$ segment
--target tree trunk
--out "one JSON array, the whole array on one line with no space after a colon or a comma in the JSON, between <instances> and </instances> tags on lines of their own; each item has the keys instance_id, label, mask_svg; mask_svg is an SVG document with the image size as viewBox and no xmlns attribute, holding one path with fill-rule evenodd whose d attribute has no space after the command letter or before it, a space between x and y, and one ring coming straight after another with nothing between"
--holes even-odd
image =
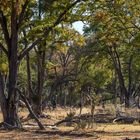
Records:
<instances>
[{"instance_id":1,"label":"tree trunk","mask_svg":"<svg viewBox=\"0 0 140 140\"><path fill-rule=\"evenodd\" d=\"M37 84L37 92L35 96L37 96L34 98L36 98L35 102L33 104L33 110L37 116L40 116L42 113L42 105L43 89L44 84L45 68L45 50L43 51L39 50L37 53L37 63L38 61L37 67L38 71L37 72L37 81L38 79Z\"/></svg>"},{"instance_id":2,"label":"tree trunk","mask_svg":"<svg viewBox=\"0 0 140 140\"><path fill-rule=\"evenodd\" d=\"M9 75L8 88L8 92L7 107L7 112L8 114L6 119L6 123L7 123L13 126L21 127L21 126L18 116L18 105L19 97L16 92L17 76L18 69L17 58L17 50L14 46L17 44L13 43L11 49L11 54L9 58ZM13 40L13 42L17 42L15 41Z\"/></svg>"},{"instance_id":3,"label":"tree trunk","mask_svg":"<svg viewBox=\"0 0 140 140\"><path fill-rule=\"evenodd\" d=\"M21 124L18 115L18 105L19 97L16 92L17 79L18 67L18 50L17 52L18 44L18 31L17 14L16 4L19 4L16 2L17 3L12 2L11 22L11 37L8 43L6 44L9 44L8 49L8 59L9 73L8 86L8 90L7 107L6 106L5 110L7 113L6 118L4 118L5 122L11 125L11 126L20 127L21 127Z\"/></svg>"},{"instance_id":4,"label":"tree trunk","mask_svg":"<svg viewBox=\"0 0 140 140\"><path fill-rule=\"evenodd\" d=\"M113 104L116 105L117 95L117 77L116 70L113 75L114 79L113 77L112 86L112 90L114 94Z\"/></svg>"},{"instance_id":5,"label":"tree trunk","mask_svg":"<svg viewBox=\"0 0 140 140\"><path fill-rule=\"evenodd\" d=\"M82 113L83 105L84 105L83 100L83 92L81 90L80 95L80 101L79 105L80 109L79 115L83 114Z\"/></svg>"},{"instance_id":6,"label":"tree trunk","mask_svg":"<svg viewBox=\"0 0 140 140\"><path fill-rule=\"evenodd\" d=\"M26 59L27 73L27 83L28 83L27 87L28 91L28 95L30 99L30 103L32 104L32 99L33 93L31 81L31 75L30 64L30 60L29 53L26 54Z\"/></svg>"},{"instance_id":7,"label":"tree trunk","mask_svg":"<svg viewBox=\"0 0 140 140\"><path fill-rule=\"evenodd\" d=\"M33 92L32 85L31 74L30 63L30 59L29 52L27 52L26 57L26 63L27 77L27 89L28 95L27 95L29 99L30 97L30 104L34 103L33 102L32 100ZM25 49L27 49L28 45L28 42L26 38L27 38L26 32L27 31L23 30L23 34L25 39L24 40Z\"/></svg>"},{"instance_id":8,"label":"tree trunk","mask_svg":"<svg viewBox=\"0 0 140 140\"><path fill-rule=\"evenodd\" d=\"M125 107L129 107L129 95L130 97L129 93L126 88L124 84L124 80L121 72L118 68L117 70L118 76L120 87L122 92L125 97Z\"/></svg>"},{"instance_id":9,"label":"tree trunk","mask_svg":"<svg viewBox=\"0 0 140 140\"><path fill-rule=\"evenodd\" d=\"M132 88L132 67L133 55L131 55L129 59L128 68L128 83L129 81L128 86L128 91L131 96Z\"/></svg>"},{"instance_id":10,"label":"tree trunk","mask_svg":"<svg viewBox=\"0 0 140 140\"><path fill-rule=\"evenodd\" d=\"M118 53L116 49L116 46L111 47L113 48L108 48L110 56L111 56L112 60L113 61L117 76L118 76L119 83L122 94L125 96L125 102L124 100L125 104L125 107L129 107L129 95L130 97L129 93L126 88L123 75L122 72L122 70L120 60Z\"/></svg>"},{"instance_id":11,"label":"tree trunk","mask_svg":"<svg viewBox=\"0 0 140 140\"><path fill-rule=\"evenodd\" d=\"M5 122L8 114L7 113L7 109L6 111L7 107L7 101L6 97L4 93L4 83L2 74L0 72L0 99L1 109L3 117L4 122Z\"/></svg>"}]
</instances>

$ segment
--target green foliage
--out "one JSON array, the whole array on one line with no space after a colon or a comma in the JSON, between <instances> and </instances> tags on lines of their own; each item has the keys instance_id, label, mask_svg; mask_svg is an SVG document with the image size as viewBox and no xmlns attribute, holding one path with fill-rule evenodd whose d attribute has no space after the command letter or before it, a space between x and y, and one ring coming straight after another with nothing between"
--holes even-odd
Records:
<instances>
[{"instance_id":1,"label":"green foliage","mask_svg":"<svg viewBox=\"0 0 140 140\"><path fill-rule=\"evenodd\" d=\"M0 58L0 73L1 71L3 75L8 75L8 70L9 70L6 56L1 53Z\"/></svg>"}]
</instances>

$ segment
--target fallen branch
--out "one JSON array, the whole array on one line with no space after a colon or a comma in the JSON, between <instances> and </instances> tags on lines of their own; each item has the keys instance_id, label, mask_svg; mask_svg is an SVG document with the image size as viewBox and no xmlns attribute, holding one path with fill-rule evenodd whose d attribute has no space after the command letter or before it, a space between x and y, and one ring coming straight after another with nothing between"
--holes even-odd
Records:
<instances>
[{"instance_id":1,"label":"fallen branch","mask_svg":"<svg viewBox=\"0 0 140 140\"><path fill-rule=\"evenodd\" d=\"M78 120L68 119L65 119L61 120L54 124L54 126L57 126L63 123L69 122L72 123L78 123L80 121Z\"/></svg>"},{"instance_id":2,"label":"fallen branch","mask_svg":"<svg viewBox=\"0 0 140 140\"><path fill-rule=\"evenodd\" d=\"M72 123L77 123L77 124L81 121L87 121L87 122L91 121L92 122L94 120L95 123L107 123L112 122L114 118L110 118L107 120L106 121L105 115L109 115L107 114L95 114L93 119L93 117L90 113L89 113L85 114L83 114L76 116L70 117L72 118L66 117L66 118L55 123L54 125L58 126L59 125L63 123L69 122Z\"/></svg>"},{"instance_id":3,"label":"fallen branch","mask_svg":"<svg viewBox=\"0 0 140 140\"><path fill-rule=\"evenodd\" d=\"M123 123L133 123L135 121L139 121L138 118L131 117L121 116L122 117L118 117L113 120L113 123L118 123L116 122L120 123L118 122Z\"/></svg>"},{"instance_id":4,"label":"fallen branch","mask_svg":"<svg viewBox=\"0 0 140 140\"><path fill-rule=\"evenodd\" d=\"M35 121L36 121L38 125L41 130L45 130L45 128L42 123L41 123L36 115L33 111L30 104L29 103L27 99L17 87L17 90L19 94L23 100L29 112L32 116Z\"/></svg>"},{"instance_id":5,"label":"fallen branch","mask_svg":"<svg viewBox=\"0 0 140 140\"><path fill-rule=\"evenodd\" d=\"M83 115L74 116L69 118L69 117L64 118L66 119L61 120L54 124L56 126L57 126L63 123L68 122L75 123L79 123L81 119L82 120L85 120L91 118L92 115L88 114L81 114Z\"/></svg>"}]
</instances>

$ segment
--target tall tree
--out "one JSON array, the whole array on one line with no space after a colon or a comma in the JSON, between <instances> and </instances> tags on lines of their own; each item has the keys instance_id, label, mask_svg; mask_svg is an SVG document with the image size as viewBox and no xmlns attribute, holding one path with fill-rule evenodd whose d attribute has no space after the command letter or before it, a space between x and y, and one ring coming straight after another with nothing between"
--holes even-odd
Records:
<instances>
[{"instance_id":1,"label":"tall tree","mask_svg":"<svg viewBox=\"0 0 140 140\"><path fill-rule=\"evenodd\" d=\"M6 97L3 91L4 91L1 83L1 97L4 97L2 102L1 105L4 104L3 112L4 122L5 122L13 126L21 127L21 124L18 115L18 103L19 97L17 93L17 87L18 69L20 61L23 59L26 54L40 42L44 39L43 38L42 36L38 38L32 43L30 43L28 47L19 52L19 45L20 47L19 37L22 27L26 20L29 19L29 14L32 10L33 9L32 4L36 3L36 1L31 1L27 0L23 1L13 0L9 1L7 0L5 1L0 1L0 22L5 42L3 45L1 42L0 46L3 52L7 55L8 61L8 71L9 69L8 76L8 96ZM63 20L65 15L67 14L70 9L74 7L77 3L81 2L81 0L78 0L70 2L66 2L67 4L64 9L65 10L61 10L59 14L51 24L44 28L43 33L44 37L47 37L52 29L56 26Z\"/></svg>"}]
</instances>

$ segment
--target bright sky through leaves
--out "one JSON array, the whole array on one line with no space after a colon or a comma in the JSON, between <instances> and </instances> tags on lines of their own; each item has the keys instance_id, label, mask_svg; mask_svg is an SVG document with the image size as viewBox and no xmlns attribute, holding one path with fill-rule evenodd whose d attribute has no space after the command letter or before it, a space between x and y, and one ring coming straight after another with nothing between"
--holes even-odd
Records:
<instances>
[{"instance_id":1,"label":"bright sky through leaves","mask_svg":"<svg viewBox=\"0 0 140 140\"><path fill-rule=\"evenodd\" d=\"M76 30L81 34L83 34L83 24L84 26L83 22L79 21L78 21L74 23L73 22L73 26L75 30Z\"/></svg>"}]
</instances>

